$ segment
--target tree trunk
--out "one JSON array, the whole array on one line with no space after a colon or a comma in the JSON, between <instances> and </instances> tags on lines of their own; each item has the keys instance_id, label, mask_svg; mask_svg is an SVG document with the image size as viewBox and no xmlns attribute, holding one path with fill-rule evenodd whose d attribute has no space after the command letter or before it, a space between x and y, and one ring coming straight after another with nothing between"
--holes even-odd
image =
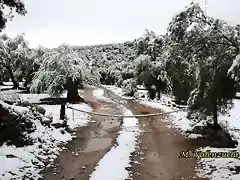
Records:
<instances>
[{"instance_id":1,"label":"tree trunk","mask_svg":"<svg viewBox=\"0 0 240 180\"><path fill-rule=\"evenodd\" d=\"M159 86L155 85L157 93L157 99L160 100L161 96L161 91Z\"/></svg>"},{"instance_id":2,"label":"tree trunk","mask_svg":"<svg viewBox=\"0 0 240 180\"><path fill-rule=\"evenodd\" d=\"M28 71L25 77L24 87L27 88L28 84L30 84L31 80L32 82L33 76L31 71Z\"/></svg>"},{"instance_id":3,"label":"tree trunk","mask_svg":"<svg viewBox=\"0 0 240 180\"><path fill-rule=\"evenodd\" d=\"M217 103L216 100L213 104L213 123L215 128L217 128L219 126L218 121L217 107Z\"/></svg>"},{"instance_id":4,"label":"tree trunk","mask_svg":"<svg viewBox=\"0 0 240 180\"><path fill-rule=\"evenodd\" d=\"M60 119L63 120L65 119L65 104L63 104L61 105L60 114Z\"/></svg>"},{"instance_id":5,"label":"tree trunk","mask_svg":"<svg viewBox=\"0 0 240 180\"><path fill-rule=\"evenodd\" d=\"M76 82L72 82L71 79L69 82L68 80L67 89L67 102L73 102L71 103L76 102L84 102L84 99L79 96L78 91L78 84Z\"/></svg>"},{"instance_id":6,"label":"tree trunk","mask_svg":"<svg viewBox=\"0 0 240 180\"><path fill-rule=\"evenodd\" d=\"M19 88L19 84L18 83L15 79L14 75L11 68L10 67L6 67L8 71L9 75L10 78L13 84L13 89L15 89Z\"/></svg>"}]
</instances>

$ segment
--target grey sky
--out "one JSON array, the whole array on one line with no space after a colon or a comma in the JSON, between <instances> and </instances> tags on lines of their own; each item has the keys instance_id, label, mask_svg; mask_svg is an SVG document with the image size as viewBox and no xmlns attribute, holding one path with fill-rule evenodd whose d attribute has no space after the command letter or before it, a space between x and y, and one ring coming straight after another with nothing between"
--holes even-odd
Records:
<instances>
[{"instance_id":1,"label":"grey sky","mask_svg":"<svg viewBox=\"0 0 240 180\"><path fill-rule=\"evenodd\" d=\"M158 34L165 33L167 27L173 16L191 2L191 0L37 0L24 0L28 13L25 17L16 16L13 21L8 23L5 32L11 37L24 32L31 46L35 47L40 44L47 47L56 47L62 43L66 43L78 45L83 45L107 43L118 42L122 42L136 38L142 35L145 29L152 30ZM240 23L240 14L238 2L240 0L208 0L208 14L225 20L232 24ZM197 0L202 4L204 4L204 0Z\"/></svg>"}]
</instances>

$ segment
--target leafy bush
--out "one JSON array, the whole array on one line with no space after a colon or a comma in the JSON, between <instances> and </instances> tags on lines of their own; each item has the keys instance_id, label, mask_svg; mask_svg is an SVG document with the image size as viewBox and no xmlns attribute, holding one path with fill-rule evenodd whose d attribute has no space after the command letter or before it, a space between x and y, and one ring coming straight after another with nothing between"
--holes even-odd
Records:
<instances>
[{"instance_id":1,"label":"leafy bush","mask_svg":"<svg viewBox=\"0 0 240 180\"><path fill-rule=\"evenodd\" d=\"M137 85L136 81L132 78L126 80L124 80L122 86L124 94L124 95L129 96L135 96L133 95L137 92L137 88L136 85Z\"/></svg>"}]
</instances>

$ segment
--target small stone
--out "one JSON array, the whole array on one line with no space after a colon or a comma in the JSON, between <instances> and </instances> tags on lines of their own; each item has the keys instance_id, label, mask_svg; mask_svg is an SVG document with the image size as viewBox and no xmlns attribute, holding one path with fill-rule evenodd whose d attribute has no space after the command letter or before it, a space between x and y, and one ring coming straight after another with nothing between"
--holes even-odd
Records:
<instances>
[{"instance_id":1,"label":"small stone","mask_svg":"<svg viewBox=\"0 0 240 180\"><path fill-rule=\"evenodd\" d=\"M65 134L67 133L63 130L59 131L63 134Z\"/></svg>"},{"instance_id":2,"label":"small stone","mask_svg":"<svg viewBox=\"0 0 240 180\"><path fill-rule=\"evenodd\" d=\"M125 167L125 170L130 171L131 169L131 167Z\"/></svg>"},{"instance_id":3,"label":"small stone","mask_svg":"<svg viewBox=\"0 0 240 180\"><path fill-rule=\"evenodd\" d=\"M12 154L9 154L5 156L8 158L18 158L16 156Z\"/></svg>"},{"instance_id":4,"label":"small stone","mask_svg":"<svg viewBox=\"0 0 240 180\"><path fill-rule=\"evenodd\" d=\"M141 164L137 161L134 161L134 164Z\"/></svg>"},{"instance_id":5,"label":"small stone","mask_svg":"<svg viewBox=\"0 0 240 180\"><path fill-rule=\"evenodd\" d=\"M82 166L81 169L86 169L86 166Z\"/></svg>"},{"instance_id":6,"label":"small stone","mask_svg":"<svg viewBox=\"0 0 240 180\"><path fill-rule=\"evenodd\" d=\"M41 123L44 125L50 125L52 122L52 120L46 117L44 117L41 119Z\"/></svg>"}]
</instances>

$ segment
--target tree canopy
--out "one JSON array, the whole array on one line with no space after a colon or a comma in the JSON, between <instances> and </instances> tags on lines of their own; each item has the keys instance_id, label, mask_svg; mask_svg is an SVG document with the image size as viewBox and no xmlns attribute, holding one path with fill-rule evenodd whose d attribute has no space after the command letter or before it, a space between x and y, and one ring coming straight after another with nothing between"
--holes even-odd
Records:
<instances>
[{"instance_id":1,"label":"tree canopy","mask_svg":"<svg viewBox=\"0 0 240 180\"><path fill-rule=\"evenodd\" d=\"M24 3L20 0L2 0L0 3L0 31L5 28L7 21L12 19L14 17L14 13L16 13L24 16L27 12L25 8L25 7Z\"/></svg>"},{"instance_id":2,"label":"tree canopy","mask_svg":"<svg viewBox=\"0 0 240 180\"><path fill-rule=\"evenodd\" d=\"M45 54L42 62L39 69L34 75L30 91L39 93L42 92L47 91L50 95L58 97L66 90L68 91L68 99L71 101L78 97L77 88L78 90L78 85L85 82L89 84L98 84L99 80L98 74L88 67L86 60L82 57L68 45L63 45Z\"/></svg>"}]
</instances>

